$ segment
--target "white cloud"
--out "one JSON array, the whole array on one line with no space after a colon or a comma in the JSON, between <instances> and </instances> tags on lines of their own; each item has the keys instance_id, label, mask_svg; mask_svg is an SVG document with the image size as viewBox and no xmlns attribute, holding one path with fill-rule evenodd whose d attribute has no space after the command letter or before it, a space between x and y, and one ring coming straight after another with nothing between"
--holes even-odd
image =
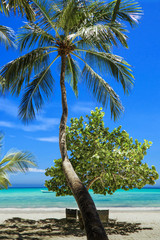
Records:
<instances>
[{"instance_id":1,"label":"white cloud","mask_svg":"<svg viewBox=\"0 0 160 240\"><path fill-rule=\"evenodd\" d=\"M88 113L92 110L94 109L93 104L92 102L79 102L72 107L72 111L78 113L78 112L83 113Z\"/></svg>"},{"instance_id":2,"label":"white cloud","mask_svg":"<svg viewBox=\"0 0 160 240\"><path fill-rule=\"evenodd\" d=\"M14 128L15 128L15 127L14 123L6 121L0 121L0 127Z\"/></svg>"},{"instance_id":3,"label":"white cloud","mask_svg":"<svg viewBox=\"0 0 160 240\"><path fill-rule=\"evenodd\" d=\"M33 124L23 125L21 127L22 130L30 132L39 131L45 131L51 129L56 125L59 125L60 121L58 118L52 118L38 117L37 120L34 120L38 123L37 124Z\"/></svg>"},{"instance_id":4,"label":"white cloud","mask_svg":"<svg viewBox=\"0 0 160 240\"><path fill-rule=\"evenodd\" d=\"M40 141L45 142L50 142L55 143L59 142L59 138L54 136L50 137L46 137L36 138L34 139Z\"/></svg>"},{"instance_id":5,"label":"white cloud","mask_svg":"<svg viewBox=\"0 0 160 240\"><path fill-rule=\"evenodd\" d=\"M17 117L18 113L18 108L14 103L9 100L5 98L0 98L0 111L5 113L11 116Z\"/></svg>"},{"instance_id":6,"label":"white cloud","mask_svg":"<svg viewBox=\"0 0 160 240\"><path fill-rule=\"evenodd\" d=\"M41 118L35 122L37 122L37 124L34 124L24 125L20 123L21 124L16 124L12 122L6 121L0 121L0 127L5 127L9 128L20 129L27 132L44 131L54 128L55 125L59 125L60 120L57 118Z\"/></svg>"},{"instance_id":7,"label":"white cloud","mask_svg":"<svg viewBox=\"0 0 160 240\"><path fill-rule=\"evenodd\" d=\"M21 121L20 120L18 124L13 121L12 122L6 121L0 121L0 127L4 127L11 128L20 129L24 131L30 132L41 131L45 131L51 129L53 129L55 125L59 125L60 121L60 119L56 118L49 118L42 116L37 116L37 119L35 119L34 123L30 123L27 125L23 125ZM9 100L5 98L0 98L0 112L3 112L13 117L15 118L13 119L17 119L18 113L18 108L14 103ZM44 115L44 112L43 113Z\"/></svg>"},{"instance_id":8,"label":"white cloud","mask_svg":"<svg viewBox=\"0 0 160 240\"><path fill-rule=\"evenodd\" d=\"M42 169L32 168L27 169L29 170L29 172L42 173L46 172L45 171L45 169Z\"/></svg>"}]
</instances>

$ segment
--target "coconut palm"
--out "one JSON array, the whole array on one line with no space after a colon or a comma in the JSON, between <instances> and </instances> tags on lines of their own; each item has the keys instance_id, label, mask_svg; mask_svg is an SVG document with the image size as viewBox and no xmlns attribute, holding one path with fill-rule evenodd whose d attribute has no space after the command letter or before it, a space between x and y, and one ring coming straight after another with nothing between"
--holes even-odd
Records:
<instances>
[{"instance_id":1,"label":"coconut palm","mask_svg":"<svg viewBox=\"0 0 160 240\"><path fill-rule=\"evenodd\" d=\"M22 151L9 151L2 159L0 162L0 189L7 189L11 184L8 177L8 173L24 172L28 171L30 166L36 166L36 165L33 160L33 156L31 153ZM2 147L2 141L3 137L4 136L0 135L0 151Z\"/></svg>"},{"instance_id":2,"label":"coconut palm","mask_svg":"<svg viewBox=\"0 0 160 240\"><path fill-rule=\"evenodd\" d=\"M126 27L121 23L126 21L132 25L136 23L139 15L141 11L138 5L132 1L125 0L120 5L120 1L113 1L107 5L105 2L80 0L52 1L34 0L34 9L36 13L36 21L28 23L22 28L18 38L21 51L25 49L31 50L30 52L12 61L4 66L1 72L2 76L6 79L6 85L12 94L19 95L24 90L19 109L19 116L25 121L32 120L48 98L53 94L54 79L51 72L51 67L60 62L61 70L60 77L60 81L62 100L62 114L59 133L59 143L62 160L62 164L64 173L82 214L88 240L103 239L108 239L98 216L94 203L87 190L83 185L76 174L67 156L66 139L66 125L68 113L67 99L66 94L65 81L69 82L76 96L78 95L78 82L80 78L100 103L104 106L110 105L111 115L116 119L123 110L122 105L118 96L110 85L106 81L110 76L122 85L125 93L128 93L133 85L133 76L131 73L130 65L120 57L112 53L112 46L116 46L120 43L127 48L127 42Z\"/></svg>"}]
</instances>

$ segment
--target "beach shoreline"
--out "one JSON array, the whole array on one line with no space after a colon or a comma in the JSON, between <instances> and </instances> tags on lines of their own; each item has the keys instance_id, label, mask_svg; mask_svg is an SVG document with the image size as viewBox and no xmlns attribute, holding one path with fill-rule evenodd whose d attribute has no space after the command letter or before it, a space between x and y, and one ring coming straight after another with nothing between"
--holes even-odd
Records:
<instances>
[{"instance_id":1,"label":"beach shoreline","mask_svg":"<svg viewBox=\"0 0 160 240\"><path fill-rule=\"evenodd\" d=\"M125 208L119 207L121 208L104 208L109 210L109 218L117 221L118 222L124 222L129 224L131 223L140 224L141 230L137 232L132 233L123 236L119 234L115 234L109 235L109 240L122 240L120 239L127 240L146 240L150 239L155 240L159 240L160 226L160 208L144 208L146 207L140 208ZM65 219L65 208L0 208L0 224L4 223L7 219L18 218L34 220L45 219ZM67 240L83 240L87 238L84 236L56 236L49 239L52 240L62 240L60 239ZM103 208L97 208L100 209L105 209Z\"/></svg>"}]
</instances>

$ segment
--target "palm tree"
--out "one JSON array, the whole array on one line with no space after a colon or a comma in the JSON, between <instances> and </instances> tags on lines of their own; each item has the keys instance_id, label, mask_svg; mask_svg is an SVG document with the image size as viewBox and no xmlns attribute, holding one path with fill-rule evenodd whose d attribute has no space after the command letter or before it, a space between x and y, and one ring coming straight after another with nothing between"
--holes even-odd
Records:
<instances>
[{"instance_id":1,"label":"palm tree","mask_svg":"<svg viewBox=\"0 0 160 240\"><path fill-rule=\"evenodd\" d=\"M13 152L9 151L3 158L0 162L0 190L5 188L5 189L9 188L7 187L12 185L11 184L8 178L8 173L24 172L28 171L30 166L36 166L36 165L33 160L33 156L31 153L27 152L19 151L15 151ZM4 136L0 135L0 151L2 147L2 141L3 137Z\"/></svg>"},{"instance_id":2,"label":"palm tree","mask_svg":"<svg viewBox=\"0 0 160 240\"><path fill-rule=\"evenodd\" d=\"M22 120L27 121L32 120L44 103L53 93L54 80L51 72L51 68L59 58L61 66L60 80L62 103L62 114L59 133L59 143L62 160L63 171L81 212L88 240L93 240L100 239L104 240L108 239L98 216L94 203L87 190L83 185L76 174L67 156L66 139L66 126L68 110L65 84L65 80L69 82L76 96L78 95L78 80L81 78L99 102L105 107L109 101L110 105L111 115L116 119L123 110L122 105L118 96L113 89L103 78L111 75L116 81L121 83L125 93L128 93L133 85L133 76L131 73L130 65L120 57L112 53L112 46L117 46L119 42L125 47L127 47L126 27L121 23L125 21L132 25L137 23L141 10L135 2L126 0L121 3L119 0L106 4L105 2L81 0L52 1L34 0L34 8L36 15L36 21L28 23L22 28L18 38L21 51L25 49L33 49L28 53L16 59L5 65L1 71L1 75L5 78L7 87L12 94L19 95L25 88L19 109L19 115ZM49 57L53 59L50 62ZM80 69L83 64L83 70Z\"/></svg>"}]
</instances>

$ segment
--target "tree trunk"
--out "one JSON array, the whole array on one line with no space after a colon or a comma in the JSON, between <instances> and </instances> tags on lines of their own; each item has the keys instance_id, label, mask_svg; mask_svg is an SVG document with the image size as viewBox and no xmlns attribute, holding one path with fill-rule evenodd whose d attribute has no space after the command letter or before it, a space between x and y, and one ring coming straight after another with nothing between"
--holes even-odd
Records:
<instances>
[{"instance_id":1,"label":"tree trunk","mask_svg":"<svg viewBox=\"0 0 160 240\"><path fill-rule=\"evenodd\" d=\"M64 83L65 76L65 72L66 56L62 54L61 59L61 73L60 80L62 99L62 115L60 124L59 135L59 142L60 150L62 158L62 164L64 173L67 179L69 185L75 198L83 218L84 226L86 231L87 237L88 240L108 240L106 233L98 215L95 205L90 195L87 190L78 177L73 168L69 160L67 155L66 138L66 125L68 114L68 110L66 94L65 81Z\"/></svg>"}]
</instances>

